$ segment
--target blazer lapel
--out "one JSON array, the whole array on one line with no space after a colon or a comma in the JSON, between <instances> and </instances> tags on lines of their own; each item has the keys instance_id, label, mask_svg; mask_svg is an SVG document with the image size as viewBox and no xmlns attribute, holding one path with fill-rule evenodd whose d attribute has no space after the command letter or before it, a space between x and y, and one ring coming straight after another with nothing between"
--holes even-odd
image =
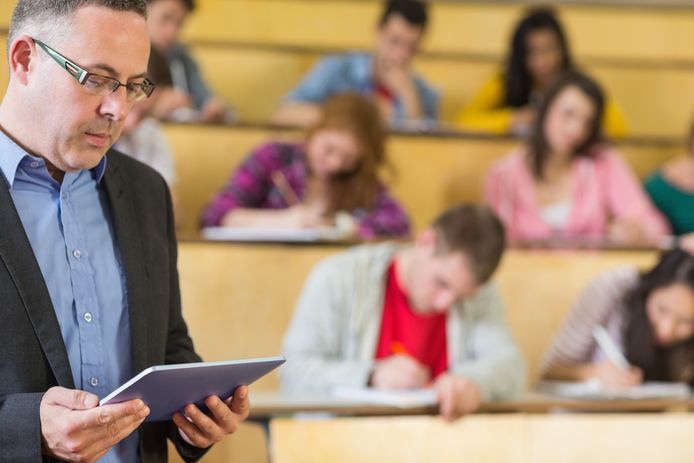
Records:
<instances>
[{"instance_id":1,"label":"blazer lapel","mask_svg":"<svg viewBox=\"0 0 694 463\"><path fill-rule=\"evenodd\" d=\"M63 387L74 389L74 383L67 353L56 314L42 273L11 197L8 184L3 176L0 188L0 256L12 278L16 286L40 344L58 384Z\"/></svg>"},{"instance_id":2,"label":"blazer lapel","mask_svg":"<svg viewBox=\"0 0 694 463\"><path fill-rule=\"evenodd\" d=\"M147 290L148 270L144 262L141 236L131 200L131 196L126 194L128 187L127 182L119 168L117 156L109 154L106 169L103 179L111 207L111 213L113 221L127 287L133 363L133 374L140 372L147 367L147 328L146 317L149 294Z\"/></svg>"}]
</instances>

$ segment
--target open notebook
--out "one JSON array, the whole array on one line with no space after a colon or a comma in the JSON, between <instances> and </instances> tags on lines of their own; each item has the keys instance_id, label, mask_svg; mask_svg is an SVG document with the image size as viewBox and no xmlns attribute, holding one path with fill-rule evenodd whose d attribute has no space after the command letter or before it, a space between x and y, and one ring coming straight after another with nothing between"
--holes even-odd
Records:
<instances>
[{"instance_id":1,"label":"open notebook","mask_svg":"<svg viewBox=\"0 0 694 463\"><path fill-rule=\"evenodd\" d=\"M633 400L656 399L686 399L691 397L691 391L687 384L681 383L647 382L641 385L622 389L603 387L598 380L590 380L585 382L564 382L544 381L539 383L537 387L538 392L565 398L593 400Z\"/></svg>"},{"instance_id":2,"label":"open notebook","mask_svg":"<svg viewBox=\"0 0 694 463\"><path fill-rule=\"evenodd\" d=\"M391 406L401 408L410 408L436 406L437 402L437 395L435 390L431 389L397 390L386 390L362 387L356 387L338 386L332 390L332 395L340 399L352 401L356 403L361 403Z\"/></svg>"},{"instance_id":3,"label":"open notebook","mask_svg":"<svg viewBox=\"0 0 694 463\"><path fill-rule=\"evenodd\" d=\"M207 227L202 230L203 238L209 240L250 242L306 242L329 241L338 241L346 238L346 234L343 230L335 228L315 229L280 229L264 228L242 227Z\"/></svg>"}]
</instances>

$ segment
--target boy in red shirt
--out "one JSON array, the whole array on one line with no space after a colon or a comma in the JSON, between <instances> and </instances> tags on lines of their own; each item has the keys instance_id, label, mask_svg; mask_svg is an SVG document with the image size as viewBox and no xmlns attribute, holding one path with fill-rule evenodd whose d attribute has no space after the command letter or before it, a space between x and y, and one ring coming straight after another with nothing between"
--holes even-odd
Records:
<instances>
[{"instance_id":1,"label":"boy in red shirt","mask_svg":"<svg viewBox=\"0 0 694 463\"><path fill-rule=\"evenodd\" d=\"M386 389L407 389L433 387L437 390L441 414L448 420L476 411L482 401L506 399L522 391L525 385L525 363L505 324L503 305L495 285L487 282L498 265L505 245L504 229L496 216L485 206L461 205L445 212L409 246L387 243L360 246L329 258L318 264L307 280L284 343L284 355L289 359L282 372L282 386L289 391L327 391L336 386L369 386Z\"/></svg>"}]
</instances>

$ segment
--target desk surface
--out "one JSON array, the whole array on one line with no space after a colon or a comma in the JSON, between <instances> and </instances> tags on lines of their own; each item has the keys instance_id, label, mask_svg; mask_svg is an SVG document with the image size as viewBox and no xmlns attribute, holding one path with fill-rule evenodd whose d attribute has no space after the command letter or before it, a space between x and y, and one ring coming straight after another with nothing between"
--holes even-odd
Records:
<instances>
[{"instance_id":1,"label":"desk surface","mask_svg":"<svg viewBox=\"0 0 694 463\"><path fill-rule=\"evenodd\" d=\"M400 407L372 404L333 397L329 395L313 394L288 394L277 392L251 391L251 417L259 419L302 413L318 413L342 416L385 416L408 415L428 415L437 414L437 408L424 406L410 407ZM594 401L566 399L535 393L528 393L521 398L511 401L490 402L482 406L479 413L547 413L555 411L592 412L613 412L617 413L644 412L694 411L694 398L686 399L613 400Z\"/></svg>"}]
</instances>

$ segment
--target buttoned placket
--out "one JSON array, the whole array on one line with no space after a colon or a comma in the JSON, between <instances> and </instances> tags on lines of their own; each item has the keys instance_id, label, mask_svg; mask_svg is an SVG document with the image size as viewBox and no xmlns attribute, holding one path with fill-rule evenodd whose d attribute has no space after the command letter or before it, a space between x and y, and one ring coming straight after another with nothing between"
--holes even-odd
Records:
<instances>
[{"instance_id":1,"label":"buttoned placket","mask_svg":"<svg viewBox=\"0 0 694 463\"><path fill-rule=\"evenodd\" d=\"M108 386L103 361L103 344L100 325L98 304L94 270L90 264L89 257L86 252L86 242L83 229L80 225L79 214L71 200L72 190L80 175L90 175L83 171L76 173L66 173L60 189L60 215L73 289L75 317L78 327L81 362L81 389L102 396Z\"/></svg>"}]
</instances>

